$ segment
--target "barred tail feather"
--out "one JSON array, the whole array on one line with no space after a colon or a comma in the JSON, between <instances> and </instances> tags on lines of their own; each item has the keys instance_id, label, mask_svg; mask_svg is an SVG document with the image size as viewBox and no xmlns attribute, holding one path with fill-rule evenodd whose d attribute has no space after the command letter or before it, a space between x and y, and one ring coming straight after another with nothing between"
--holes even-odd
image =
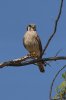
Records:
<instances>
[{"instance_id":1,"label":"barred tail feather","mask_svg":"<svg viewBox=\"0 0 66 100\"><path fill-rule=\"evenodd\" d=\"M45 72L43 63L41 62L39 62L38 65L40 72Z\"/></svg>"}]
</instances>

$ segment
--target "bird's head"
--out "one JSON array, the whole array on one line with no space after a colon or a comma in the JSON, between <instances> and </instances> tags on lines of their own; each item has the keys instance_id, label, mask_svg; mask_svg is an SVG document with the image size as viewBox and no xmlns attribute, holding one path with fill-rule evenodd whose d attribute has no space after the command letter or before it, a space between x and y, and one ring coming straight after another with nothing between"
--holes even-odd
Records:
<instances>
[{"instance_id":1,"label":"bird's head","mask_svg":"<svg viewBox=\"0 0 66 100\"><path fill-rule=\"evenodd\" d=\"M36 31L36 25L34 24L29 24L27 27L27 31Z\"/></svg>"}]
</instances>

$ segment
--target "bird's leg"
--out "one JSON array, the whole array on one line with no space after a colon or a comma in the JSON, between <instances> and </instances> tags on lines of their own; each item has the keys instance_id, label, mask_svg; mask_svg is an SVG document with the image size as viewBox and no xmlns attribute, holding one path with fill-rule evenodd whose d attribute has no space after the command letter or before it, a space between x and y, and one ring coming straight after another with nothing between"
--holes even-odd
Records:
<instances>
[{"instance_id":1,"label":"bird's leg","mask_svg":"<svg viewBox=\"0 0 66 100\"><path fill-rule=\"evenodd\" d=\"M47 62L42 60L42 62L44 65L45 67L47 64Z\"/></svg>"},{"instance_id":2,"label":"bird's leg","mask_svg":"<svg viewBox=\"0 0 66 100\"><path fill-rule=\"evenodd\" d=\"M34 52L32 52L29 54L28 55L34 58L37 58L38 57L36 53Z\"/></svg>"}]
</instances>

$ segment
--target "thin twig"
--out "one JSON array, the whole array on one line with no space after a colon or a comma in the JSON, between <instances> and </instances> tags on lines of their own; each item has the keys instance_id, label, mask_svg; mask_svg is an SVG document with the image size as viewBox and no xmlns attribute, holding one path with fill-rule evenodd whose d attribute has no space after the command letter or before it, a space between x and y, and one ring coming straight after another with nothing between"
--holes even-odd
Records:
<instances>
[{"instance_id":1,"label":"thin twig","mask_svg":"<svg viewBox=\"0 0 66 100\"><path fill-rule=\"evenodd\" d=\"M62 49L60 49L60 51L59 49L55 55L56 58Z\"/></svg>"},{"instance_id":2,"label":"thin twig","mask_svg":"<svg viewBox=\"0 0 66 100\"><path fill-rule=\"evenodd\" d=\"M66 65L65 65L56 73L55 77L54 77L52 82L50 88L49 100L53 100L51 94L52 96L52 89L55 81L60 72L65 68L66 68Z\"/></svg>"},{"instance_id":3,"label":"thin twig","mask_svg":"<svg viewBox=\"0 0 66 100\"><path fill-rule=\"evenodd\" d=\"M63 0L61 0L61 3L58 15L55 21L55 24L54 29L52 34L49 38L43 50L42 55L44 54L50 42L55 34L57 30L58 21L59 21L61 15L63 4Z\"/></svg>"}]
</instances>

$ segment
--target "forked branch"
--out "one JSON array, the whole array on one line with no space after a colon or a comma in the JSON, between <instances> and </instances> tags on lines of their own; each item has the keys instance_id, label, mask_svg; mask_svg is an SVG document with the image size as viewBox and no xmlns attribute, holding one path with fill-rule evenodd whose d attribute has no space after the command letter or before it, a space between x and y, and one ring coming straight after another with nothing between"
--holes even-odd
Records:
<instances>
[{"instance_id":1,"label":"forked branch","mask_svg":"<svg viewBox=\"0 0 66 100\"><path fill-rule=\"evenodd\" d=\"M58 14L58 15L55 21L55 24L53 32L49 38L43 50L42 55L44 54L50 42L55 34L57 30L58 21L59 21L62 11L63 4L63 0L61 0L60 8Z\"/></svg>"},{"instance_id":2,"label":"forked branch","mask_svg":"<svg viewBox=\"0 0 66 100\"><path fill-rule=\"evenodd\" d=\"M6 62L0 63L0 68L6 67L5 66L15 66L15 67L24 66L26 65L34 64L38 62L42 61L42 62L47 62L48 61L66 60L66 57L63 56L58 56L58 57L49 57L50 58L36 59L36 60L29 60L29 61L26 61L26 59L31 58L30 56L26 56L22 58L16 59L15 60L6 61ZM24 58L25 58L25 59ZM25 61L24 61L25 60Z\"/></svg>"}]
</instances>

